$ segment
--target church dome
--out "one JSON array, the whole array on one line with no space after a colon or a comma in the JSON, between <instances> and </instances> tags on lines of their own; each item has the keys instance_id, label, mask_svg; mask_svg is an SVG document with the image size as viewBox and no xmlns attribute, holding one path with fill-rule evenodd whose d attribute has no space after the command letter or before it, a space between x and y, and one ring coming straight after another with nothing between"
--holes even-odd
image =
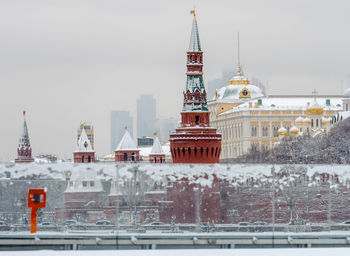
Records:
<instances>
[{"instance_id":1,"label":"church dome","mask_svg":"<svg viewBox=\"0 0 350 256\"><path fill-rule=\"evenodd\" d=\"M307 107L306 112L307 115L323 115L323 107L318 104L316 100L315 100L313 104Z\"/></svg>"},{"instance_id":2,"label":"church dome","mask_svg":"<svg viewBox=\"0 0 350 256\"><path fill-rule=\"evenodd\" d=\"M287 130L283 127L281 127L280 129L279 127L278 134L280 136L285 136L287 134Z\"/></svg>"},{"instance_id":3,"label":"church dome","mask_svg":"<svg viewBox=\"0 0 350 256\"><path fill-rule=\"evenodd\" d=\"M299 133L299 129L295 126L293 126L290 130L290 134L294 135L298 135Z\"/></svg>"},{"instance_id":4,"label":"church dome","mask_svg":"<svg viewBox=\"0 0 350 256\"><path fill-rule=\"evenodd\" d=\"M350 88L349 88L345 90L343 96L343 98L350 98Z\"/></svg>"},{"instance_id":5,"label":"church dome","mask_svg":"<svg viewBox=\"0 0 350 256\"><path fill-rule=\"evenodd\" d=\"M304 117L304 123L307 124L311 124L311 120L310 119L306 117L305 119Z\"/></svg>"},{"instance_id":6,"label":"church dome","mask_svg":"<svg viewBox=\"0 0 350 256\"><path fill-rule=\"evenodd\" d=\"M295 120L295 124L298 125L302 125L304 122L304 118L300 117L299 117Z\"/></svg>"},{"instance_id":7,"label":"church dome","mask_svg":"<svg viewBox=\"0 0 350 256\"><path fill-rule=\"evenodd\" d=\"M265 97L265 94L262 89L250 83L249 79L245 76L241 70L240 66L238 66L236 75L232 77L227 86L225 86L217 90L214 100L242 100L246 99L250 100L258 98Z\"/></svg>"},{"instance_id":8,"label":"church dome","mask_svg":"<svg viewBox=\"0 0 350 256\"><path fill-rule=\"evenodd\" d=\"M326 118L328 117L322 117L322 125L325 125L330 124L331 118L330 117Z\"/></svg>"},{"instance_id":9,"label":"church dome","mask_svg":"<svg viewBox=\"0 0 350 256\"><path fill-rule=\"evenodd\" d=\"M241 100L246 98L250 100L258 98L265 97L265 95L263 91L259 87L250 84L248 85L245 84L237 85L230 84L226 86L219 89L215 97L216 100Z\"/></svg>"}]
</instances>

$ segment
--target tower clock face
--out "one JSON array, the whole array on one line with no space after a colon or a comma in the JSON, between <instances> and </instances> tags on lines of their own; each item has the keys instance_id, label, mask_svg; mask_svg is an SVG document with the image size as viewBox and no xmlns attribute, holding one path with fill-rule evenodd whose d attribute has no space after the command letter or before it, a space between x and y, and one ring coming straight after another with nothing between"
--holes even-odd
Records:
<instances>
[{"instance_id":1,"label":"tower clock face","mask_svg":"<svg viewBox=\"0 0 350 256\"><path fill-rule=\"evenodd\" d=\"M247 90L243 90L242 93L245 97L246 96L248 95L248 91Z\"/></svg>"}]
</instances>

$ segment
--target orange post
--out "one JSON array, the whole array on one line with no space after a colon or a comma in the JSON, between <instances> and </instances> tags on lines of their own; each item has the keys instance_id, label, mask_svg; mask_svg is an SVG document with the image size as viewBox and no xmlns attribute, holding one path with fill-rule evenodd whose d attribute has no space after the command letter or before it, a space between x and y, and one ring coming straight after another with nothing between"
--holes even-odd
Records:
<instances>
[{"instance_id":1,"label":"orange post","mask_svg":"<svg viewBox=\"0 0 350 256\"><path fill-rule=\"evenodd\" d=\"M38 208L32 208L31 211L31 224L30 233L36 233L37 229L37 212Z\"/></svg>"},{"instance_id":2,"label":"orange post","mask_svg":"<svg viewBox=\"0 0 350 256\"><path fill-rule=\"evenodd\" d=\"M29 189L28 194L28 207L31 208L31 227L30 232L32 233L36 233L37 229L37 214L38 208L45 208L46 206L46 193L44 189Z\"/></svg>"}]
</instances>

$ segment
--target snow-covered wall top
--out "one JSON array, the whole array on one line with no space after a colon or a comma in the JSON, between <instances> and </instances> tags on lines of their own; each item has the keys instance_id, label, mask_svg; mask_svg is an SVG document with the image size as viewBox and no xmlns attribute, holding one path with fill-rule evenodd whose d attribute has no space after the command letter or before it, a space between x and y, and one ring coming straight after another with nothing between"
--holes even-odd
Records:
<instances>
[{"instance_id":1,"label":"snow-covered wall top","mask_svg":"<svg viewBox=\"0 0 350 256\"><path fill-rule=\"evenodd\" d=\"M318 174L326 173L333 177L337 176L337 182L349 185L350 181L350 165L253 165L231 164L196 165L180 164L164 164L158 165L143 163L145 164L126 164L104 163L77 164L71 163L41 164L34 163L26 164L14 164L0 164L0 180L19 179L45 179L64 180L73 179L77 174L85 171L89 174L91 169L96 175L95 179L104 180L111 180L117 176L117 171L119 179L128 179L132 178L134 170L142 172L156 182L172 181L185 179L192 183L199 183L204 186L211 186L213 179L225 180L232 183L232 186L246 184L246 180L254 180L263 183L272 181L272 168L275 168L276 178L282 182L300 178L302 176L307 176L311 178L307 180L311 186L315 179L310 179ZM287 171L289 175L283 175Z\"/></svg>"}]
</instances>

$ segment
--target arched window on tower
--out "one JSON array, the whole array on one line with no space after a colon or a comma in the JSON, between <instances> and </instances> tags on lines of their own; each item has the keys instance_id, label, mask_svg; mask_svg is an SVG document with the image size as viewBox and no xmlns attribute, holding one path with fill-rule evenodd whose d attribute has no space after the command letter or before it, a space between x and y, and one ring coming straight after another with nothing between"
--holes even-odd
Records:
<instances>
[{"instance_id":1,"label":"arched window on tower","mask_svg":"<svg viewBox=\"0 0 350 256\"><path fill-rule=\"evenodd\" d=\"M200 93L198 89L196 89L194 93L194 103L196 104L200 104Z\"/></svg>"},{"instance_id":2,"label":"arched window on tower","mask_svg":"<svg viewBox=\"0 0 350 256\"><path fill-rule=\"evenodd\" d=\"M207 91L203 90L202 97L202 103L206 104L206 92Z\"/></svg>"},{"instance_id":3,"label":"arched window on tower","mask_svg":"<svg viewBox=\"0 0 350 256\"><path fill-rule=\"evenodd\" d=\"M187 94L187 102L190 103L192 102L190 102L191 100L192 96L190 91L188 90L186 94Z\"/></svg>"}]
</instances>

